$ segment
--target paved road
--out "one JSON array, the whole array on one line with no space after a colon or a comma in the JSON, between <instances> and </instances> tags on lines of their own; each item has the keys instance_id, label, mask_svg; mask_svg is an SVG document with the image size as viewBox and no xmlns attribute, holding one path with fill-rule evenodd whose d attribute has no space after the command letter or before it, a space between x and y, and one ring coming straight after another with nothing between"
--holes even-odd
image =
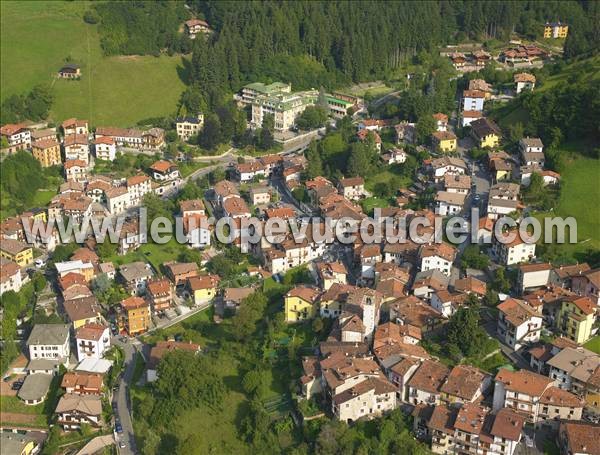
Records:
<instances>
[{"instance_id":1,"label":"paved road","mask_svg":"<svg viewBox=\"0 0 600 455\"><path fill-rule=\"evenodd\" d=\"M125 448L118 449L120 455L133 455L137 453L131 414L129 394L129 384L131 383L135 367L135 361L134 361L136 350L132 340L125 343L119 341L115 336L110 342L121 347L124 353L124 370L119 382L119 390L113 395L113 401L118 405L114 416L120 420L123 430L123 432L117 436L117 446L121 440L127 444Z\"/></svg>"}]
</instances>

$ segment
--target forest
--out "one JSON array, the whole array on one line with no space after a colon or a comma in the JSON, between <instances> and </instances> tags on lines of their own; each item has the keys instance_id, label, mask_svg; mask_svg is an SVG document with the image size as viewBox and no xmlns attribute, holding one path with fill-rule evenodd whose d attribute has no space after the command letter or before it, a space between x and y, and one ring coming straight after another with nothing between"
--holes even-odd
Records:
<instances>
[{"instance_id":1,"label":"forest","mask_svg":"<svg viewBox=\"0 0 600 455\"><path fill-rule=\"evenodd\" d=\"M571 25L565 45L565 56L570 57L589 54L599 49L600 38L597 23L600 12L599 2L574 1L470 2L464 1L330 2L295 1L291 2L196 1L189 2L193 16L205 18L214 30L208 40L195 40L192 45L178 33L182 22L190 16L181 2L112 2L95 5L92 19L99 22L103 50L107 55L122 54L157 54L163 51L171 52L186 51L191 45L193 52L189 83L199 86L211 107L225 92L238 90L243 83L263 79L286 79L299 89L323 85L328 88L352 81L362 81L384 78L422 51L431 51L435 46L461 42L467 39L486 41L497 39L507 40L513 32L532 38L538 37L544 21L561 19Z\"/></svg>"}]
</instances>

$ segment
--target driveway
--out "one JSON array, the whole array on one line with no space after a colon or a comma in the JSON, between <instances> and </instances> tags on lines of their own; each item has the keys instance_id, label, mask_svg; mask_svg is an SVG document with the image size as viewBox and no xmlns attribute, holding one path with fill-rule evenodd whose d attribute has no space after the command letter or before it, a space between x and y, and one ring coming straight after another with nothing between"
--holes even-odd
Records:
<instances>
[{"instance_id":1,"label":"driveway","mask_svg":"<svg viewBox=\"0 0 600 455\"><path fill-rule=\"evenodd\" d=\"M124 370L119 382L119 390L113 395L113 402L116 402L117 407L115 411L115 417L119 419L123 429L123 433L116 435L117 442L124 441L126 445L124 449L118 448L119 454L126 455L133 455L137 452L131 415L130 399L129 394L129 387L131 383L135 367L134 357L136 350L136 346L132 343L134 338L125 343L120 342L116 337L111 340L112 343L121 347L124 353Z\"/></svg>"}]
</instances>

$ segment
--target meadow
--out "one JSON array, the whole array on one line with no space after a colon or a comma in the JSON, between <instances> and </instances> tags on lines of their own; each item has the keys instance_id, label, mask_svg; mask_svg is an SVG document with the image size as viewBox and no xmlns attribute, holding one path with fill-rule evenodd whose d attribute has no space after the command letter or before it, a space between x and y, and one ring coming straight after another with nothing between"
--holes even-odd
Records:
<instances>
[{"instance_id":1,"label":"meadow","mask_svg":"<svg viewBox=\"0 0 600 455\"><path fill-rule=\"evenodd\" d=\"M14 94L25 94L36 84L49 83L54 87L55 101L50 115L51 121L58 123L67 118L75 117L88 119L92 126L105 125L126 127L134 125L141 120L175 113L180 95L185 88L186 62L182 56L127 56L105 57L102 53L96 25L85 24L82 17L91 2L81 1L74 2L44 1L28 2L4 1L0 3L1 41L0 91L2 100ZM82 66L82 76L81 80L60 80L55 76L57 71L67 59Z\"/></svg>"}]
</instances>

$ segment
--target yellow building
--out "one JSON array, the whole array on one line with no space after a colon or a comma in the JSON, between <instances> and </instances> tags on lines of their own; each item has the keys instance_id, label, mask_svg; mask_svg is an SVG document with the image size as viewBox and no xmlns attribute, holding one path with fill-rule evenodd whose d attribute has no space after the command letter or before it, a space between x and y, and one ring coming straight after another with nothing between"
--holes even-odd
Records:
<instances>
[{"instance_id":1,"label":"yellow building","mask_svg":"<svg viewBox=\"0 0 600 455\"><path fill-rule=\"evenodd\" d=\"M558 330L566 337L574 341L579 344L583 344L590 338L594 321L595 306L592 300L588 297L573 296L566 298L562 301L560 309L555 322Z\"/></svg>"},{"instance_id":2,"label":"yellow building","mask_svg":"<svg viewBox=\"0 0 600 455\"><path fill-rule=\"evenodd\" d=\"M296 286L289 291L285 296L285 320L292 323L314 318L317 313L317 300L319 296L319 290L315 288L306 286Z\"/></svg>"},{"instance_id":3,"label":"yellow building","mask_svg":"<svg viewBox=\"0 0 600 455\"><path fill-rule=\"evenodd\" d=\"M32 247L25 243L17 240L9 239L2 239L0 242L0 256L14 262L21 267L23 267L33 262L33 251Z\"/></svg>"},{"instance_id":4,"label":"yellow building","mask_svg":"<svg viewBox=\"0 0 600 455\"><path fill-rule=\"evenodd\" d=\"M203 304L211 301L217 294L220 277L216 275L204 275L202 276L188 277L187 286L190 292L194 297L194 301L196 305Z\"/></svg>"},{"instance_id":5,"label":"yellow building","mask_svg":"<svg viewBox=\"0 0 600 455\"><path fill-rule=\"evenodd\" d=\"M121 302L121 306L123 311L123 317L121 321L121 328L125 328L129 335L135 335L146 332L150 328L151 319L150 306L145 300L139 297L129 297Z\"/></svg>"},{"instance_id":6,"label":"yellow building","mask_svg":"<svg viewBox=\"0 0 600 455\"><path fill-rule=\"evenodd\" d=\"M435 150L442 152L452 152L456 150L457 146L457 139L456 135L451 132L445 131L437 131L432 134L432 142Z\"/></svg>"},{"instance_id":7,"label":"yellow building","mask_svg":"<svg viewBox=\"0 0 600 455\"><path fill-rule=\"evenodd\" d=\"M553 23L546 23L544 27L544 38L566 38L568 34L568 29L569 29L568 25L560 22Z\"/></svg>"},{"instance_id":8,"label":"yellow building","mask_svg":"<svg viewBox=\"0 0 600 455\"><path fill-rule=\"evenodd\" d=\"M500 128L492 121L484 117L470 123L472 137L476 142L479 148L494 148L498 146L500 142L501 132Z\"/></svg>"},{"instance_id":9,"label":"yellow building","mask_svg":"<svg viewBox=\"0 0 600 455\"><path fill-rule=\"evenodd\" d=\"M61 160L60 145L56 139L44 139L33 142L32 147L32 154L40 163L42 167L48 167L61 164Z\"/></svg>"}]
</instances>

